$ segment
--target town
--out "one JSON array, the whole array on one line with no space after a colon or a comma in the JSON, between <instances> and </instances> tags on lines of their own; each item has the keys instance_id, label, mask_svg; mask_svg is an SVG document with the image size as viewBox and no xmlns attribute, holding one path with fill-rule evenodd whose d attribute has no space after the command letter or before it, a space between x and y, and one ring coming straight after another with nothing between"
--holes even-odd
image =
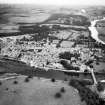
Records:
<instances>
[{"instance_id":1,"label":"town","mask_svg":"<svg viewBox=\"0 0 105 105\"><path fill-rule=\"evenodd\" d=\"M33 34L25 34L21 36L15 36L5 37L1 38L1 55L6 57L10 57L17 60L24 62L29 65L35 67L45 68L47 70L51 68L56 69L65 69L85 72L88 69L92 68L96 69L94 71L98 72L105 71L104 68L105 68L104 64L105 60L105 46L101 44L96 42L90 35L90 34L89 30L79 29L79 31L78 32L78 28L73 29L66 27L68 28L63 27L66 25L62 26L53 24L54 25L34 26L40 28L40 30ZM66 67L66 65L68 65L71 67ZM39 31L41 30L46 30L44 31ZM101 65L103 65L103 67L101 66L101 69L100 66Z\"/></svg>"}]
</instances>

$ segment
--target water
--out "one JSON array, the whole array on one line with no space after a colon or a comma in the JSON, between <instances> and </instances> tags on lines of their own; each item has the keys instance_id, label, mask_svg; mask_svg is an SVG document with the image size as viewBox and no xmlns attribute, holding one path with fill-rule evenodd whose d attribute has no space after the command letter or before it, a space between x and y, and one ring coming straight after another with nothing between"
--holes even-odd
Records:
<instances>
[{"instance_id":1,"label":"water","mask_svg":"<svg viewBox=\"0 0 105 105\"><path fill-rule=\"evenodd\" d=\"M22 5L0 5L0 33L9 33L16 32L20 32L19 27L23 25L23 26L26 25L30 26L32 25L36 25L34 24L39 23L45 21L49 17L51 13L51 9L49 7L45 7L33 5L24 5L20 4Z\"/></svg>"},{"instance_id":2,"label":"water","mask_svg":"<svg viewBox=\"0 0 105 105\"><path fill-rule=\"evenodd\" d=\"M103 43L101 44L105 44L105 42L98 37L99 33L96 28L95 26L98 21L105 20L105 18L97 20L95 20L91 21L91 26L89 28L90 32L91 30L91 35L93 39L94 39L98 42Z\"/></svg>"}]
</instances>

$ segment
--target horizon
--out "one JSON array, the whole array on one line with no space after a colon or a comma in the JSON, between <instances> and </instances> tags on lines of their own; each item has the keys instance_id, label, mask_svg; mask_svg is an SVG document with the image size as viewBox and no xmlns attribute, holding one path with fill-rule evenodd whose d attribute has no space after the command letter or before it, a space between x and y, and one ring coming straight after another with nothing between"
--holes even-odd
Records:
<instances>
[{"instance_id":1,"label":"horizon","mask_svg":"<svg viewBox=\"0 0 105 105\"><path fill-rule=\"evenodd\" d=\"M41 0L0 0L0 4L29 4L36 5L40 5L47 6L45 5L59 6L99 6L97 5L101 6L105 6L105 0L77 0L79 1L75 0L64 0L66 1L62 0L45 0L47 1Z\"/></svg>"}]
</instances>

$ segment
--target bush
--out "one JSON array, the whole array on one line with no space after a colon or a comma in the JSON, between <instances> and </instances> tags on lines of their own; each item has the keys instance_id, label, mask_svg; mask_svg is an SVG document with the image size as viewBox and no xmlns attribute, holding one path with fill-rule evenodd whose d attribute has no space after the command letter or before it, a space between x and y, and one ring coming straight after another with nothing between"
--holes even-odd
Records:
<instances>
[{"instance_id":1,"label":"bush","mask_svg":"<svg viewBox=\"0 0 105 105\"><path fill-rule=\"evenodd\" d=\"M67 78L64 78L64 81L67 81Z\"/></svg>"},{"instance_id":2,"label":"bush","mask_svg":"<svg viewBox=\"0 0 105 105\"><path fill-rule=\"evenodd\" d=\"M78 67L74 67L66 61L65 60L61 60L60 62L63 66L65 69L70 70L74 70L79 71L81 69Z\"/></svg>"},{"instance_id":3,"label":"bush","mask_svg":"<svg viewBox=\"0 0 105 105\"><path fill-rule=\"evenodd\" d=\"M70 69L71 71L72 67L67 61L63 60L60 61L60 62L63 66L65 68L69 70Z\"/></svg>"},{"instance_id":4,"label":"bush","mask_svg":"<svg viewBox=\"0 0 105 105\"><path fill-rule=\"evenodd\" d=\"M99 82L97 85L97 89L99 92L104 91L104 85L103 84Z\"/></svg>"},{"instance_id":5,"label":"bush","mask_svg":"<svg viewBox=\"0 0 105 105\"><path fill-rule=\"evenodd\" d=\"M0 80L0 85L2 85L2 82Z\"/></svg>"},{"instance_id":6,"label":"bush","mask_svg":"<svg viewBox=\"0 0 105 105\"><path fill-rule=\"evenodd\" d=\"M71 79L71 82L70 80L69 85L74 87L75 86L76 87L78 85L83 86L92 85L94 83L92 81L88 80L83 80Z\"/></svg>"},{"instance_id":7,"label":"bush","mask_svg":"<svg viewBox=\"0 0 105 105\"><path fill-rule=\"evenodd\" d=\"M10 88L6 88L7 92L9 89Z\"/></svg>"},{"instance_id":8,"label":"bush","mask_svg":"<svg viewBox=\"0 0 105 105\"><path fill-rule=\"evenodd\" d=\"M26 78L33 78L33 75L30 75Z\"/></svg>"},{"instance_id":9,"label":"bush","mask_svg":"<svg viewBox=\"0 0 105 105\"><path fill-rule=\"evenodd\" d=\"M65 93L65 91L66 91L64 87L63 87L59 90L63 93Z\"/></svg>"},{"instance_id":10,"label":"bush","mask_svg":"<svg viewBox=\"0 0 105 105\"><path fill-rule=\"evenodd\" d=\"M72 57L75 57L77 60L79 56L80 58L80 54L75 53L73 54L69 52L63 52L65 53L60 53L59 56L60 60L61 59L71 60Z\"/></svg>"},{"instance_id":11,"label":"bush","mask_svg":"<svg viewBox=\"0 0 105 105\"><path fill-rule=\"evenodd\" d=\"M93 68L93 65L89 65L90 68Z\"/></svg>"},{"instance_id":12,"label":"bush","mask_svg":"<svg viewBox=\"0 0 105 105\"><path fill-rule=\"evenodd\" d=\"M62 96L60 92L58 92L55 94L55 98L61 98Z\"/></svg>"},{"instance_id":13,"label":"bush","mask_svg":"<svg viewBox=\"0 0 105 105\"><path fill-rule=\"evenodd\" d=\"M18 84L18 81L15 81L12 83L17 84Z\"/></svg>"},{"instance_id":14,"label":"bush","mask_svg":"<svg viewBox=\"0 0 105 105\"><path fill-rule=\"evenodd\" d=\"M29 78L27 76L25 79L25 82L29 82Z\"/></svg>"},{"instance_id":15,"label":"bush","mask_svg":"<svg viewBox=\"0 0 105 105\"><path fill-rule=\"evenodd\" d=\"M96 62L96 65L99 65L99 62Z\"/></svg>"},{"instance_id":16,"label":"bush","mask_svg":"<svg viewBox=\"0 0 105 105\"><path fill-rule=\"evenodd\" d=\"M90 65L93 63L93 60L90 60L86 62L85 65L89 66Z\"/></svg>"},{"instance_id":17,"label":"bush","mask_svg":"<svg viewBox=\"0 0 105 105\"><path fill-rule=\"evenodd\" d=\"M50 80L53 82L55 82L55 79L53 78Z\"/></svg>"},{"instance_id":18,"label":"bush","mask_svg":"<svg viewBox=\"0 0 105 105\"><path fill-rule=\"evenodd\" d=\"M65 53L60 53L59 56L60 59L64 59L71 60L71 56L72 58L73 56L74 55L69 52L63 52Z\"/></svg>"},{"instance_id":19,"label":"bush","mask_svg":"<svg viewBox=\"0 0 105 105\"><path fill-rule=\"evenodd\" d=\"M69 82L69 86L71 86L75 88L78 86L79 86L79 82L75 79L71 79Z\"/></svg>"}]
</instances>

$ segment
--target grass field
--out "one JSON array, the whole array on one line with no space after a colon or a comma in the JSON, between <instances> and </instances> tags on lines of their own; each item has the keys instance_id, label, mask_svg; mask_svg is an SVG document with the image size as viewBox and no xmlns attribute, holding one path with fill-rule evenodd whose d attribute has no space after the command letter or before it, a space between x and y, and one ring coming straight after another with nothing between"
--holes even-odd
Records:
<instances>
[{"instance_id":1,"label":"grass field","mask_svg":"<svg viewBox=\"0 0 105 105\"><path fill-rule=\"evenodd\" d=\"M80 98L77 91L72 87L71 87L65 82L59 81L51 82L51 80L47 79L34 77L32 80L32 78L27 82L24 81L26 77L24 76L20 76L22 77L18 77L15 79L8 80L2 81L2 83L0 87L0 105L85 105L85 103L82 103L80 100ZM62 93L61 94L61 97L57 98L55 98L55 94L58 92ZM63 93L60 92L60 90L63 86L65 88L65 92Z\"/></svg>"}]
</instances>

